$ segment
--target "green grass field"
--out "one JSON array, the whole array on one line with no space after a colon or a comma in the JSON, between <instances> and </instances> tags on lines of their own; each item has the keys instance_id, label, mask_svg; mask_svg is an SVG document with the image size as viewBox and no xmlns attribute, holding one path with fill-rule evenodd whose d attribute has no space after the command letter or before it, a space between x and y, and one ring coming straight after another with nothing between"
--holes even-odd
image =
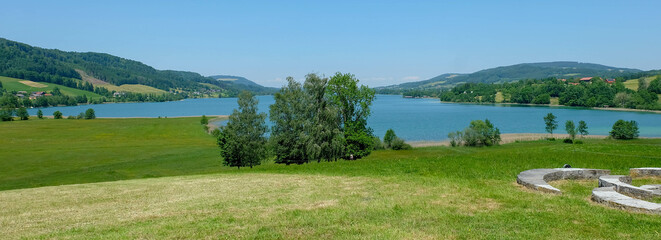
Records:
<instances>
[{"instance_id":1,"label":"green grass field","mask_svg":"<svg viewBox=\"0 0 661 240\"><path fill-rule=\"evenodd\" d=\"M636 91L638 90L639 79L633 79L624 82L624 86L629 89Z\"/></svg>"},{"instance_id":2,"label":"green grass field","mask_svg":"<svg viewBox=\"0 0 661 240\"><path fill-rule=\"evenodd\" d=\"M162 119L106 119L84 120L53 119L6 122L0 122L1 135L6 137L0 139L0 169L0 189L9 189L53 185L104 181L213 172L218 170L220 162L213 137L204 133L198 119L186 118L164 118Z\"/></svg>"},{"instance_id":3,"label":"green grass field","mask_svg":"<svg viewBox=\"0 0 661 240\"><path fill-rule=\"evenodd\" d=\"M524 142L486 148L466 148L432 147L403 151L377 151L365 159L289 166L268 163L251 169L222 167L213 138L204 133L197 118L163 119L32 120L0 123L0 132L4 137L0 142L0 190L0 230L6 238L128 239L143 238L227 238L385 239L396 238L419 239L657 239L661 238L661 216L627 212L601 206L589 201L591 190L598 185L595 181L562 181L550 183L564 191L564 195L552 195L526 190L515 183L516 174L527 169L559 167L567 162L575 167L612 169L613 174L627 174L630 167L661 166L661 139L643 139L628 141L586 139L584 144L574 145L546 141ZM637 183L652 183L658 179L641 179Z\"/></svg>"},{"instance_id":4,"label":"green grass field","mask_svg":"<svg viewBox=\"0 0 661 240\"><path fill-rule=\"evenodd\" d=\"M37 82L38 85L42 85L46 87L35 87L27 85L20 82L25 80L19 79L0 76L0 80L2 83L3 88L9 91L27 91L29 95L29 93L39 91L52 91L55 87L59 88L62 93L69 96L81 96L85 95L89 98L94 99L101 98L102 96L95 93L78 89L68 87L56 84L43 82Z\"/></svg>"}]
</instances>

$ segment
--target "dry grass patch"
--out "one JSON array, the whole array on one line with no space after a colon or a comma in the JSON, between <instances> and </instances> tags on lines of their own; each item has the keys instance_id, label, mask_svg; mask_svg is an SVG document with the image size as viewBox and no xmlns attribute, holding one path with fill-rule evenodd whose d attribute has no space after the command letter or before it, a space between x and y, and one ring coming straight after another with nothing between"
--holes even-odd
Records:
<instances>
[{"instance_id":1,"label":"dry grass patch","mask_svg":"<svg viewBox=\"0 0 661 240\"><path fill-rule=\"evenodd\" d=\"M3 228L4 236L11 238L57 236L62 233L73 231L95 231L103 229L112 229L128 224L155 221L174 221L181 222L208 217L232 218L235 223L228 223L227 229L256 228L261 224L246 224L254 221L267 222L279 215L292 211L313 211L318 209L337 208L340 202L352 201L351 197L356 192L366 192L365 179L336 177L279 175L271 174L247 174L241 175L179 177L74 185L5 191L0 193L0 224ZM342 191L347 188L356 189L353 191Z\"/></svg>"},{"instance_id":2,"label":"dry grass patch","mask_svg":"<svg viewBox=\"0 0 661 240\"><path fill-rule=\"evenodd\" d=\"M28 86L38 88L44 88L49 86L43 84L27 80L23 80L18 82Z\"/></svg>"}]
</instances>

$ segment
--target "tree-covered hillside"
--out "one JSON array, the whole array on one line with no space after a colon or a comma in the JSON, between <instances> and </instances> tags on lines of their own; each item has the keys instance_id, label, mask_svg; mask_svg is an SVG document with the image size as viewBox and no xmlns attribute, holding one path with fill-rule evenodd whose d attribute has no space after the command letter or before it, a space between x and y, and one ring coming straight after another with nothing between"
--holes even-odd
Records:
<instances>
[{"instance_id":1,"label":"tree-covered hillside","mask_svg":"<svg viewBox=\"0 0 661 240\"><path fill-rule=\"evenodd\" d=\"M40 82L47 82L77 88L83 79L78 70L97 79L114 85L133 84L140 84L168 91L205 92L213 88L222 96L235 96L240 90L247 89L241 85L220 81L191 72L164 70L158 70L140 62L103 53L85 52L87 53L61 51L54 49L46 49L0 38L0 76L4 76Z\"/></svg>"},{"instance_id":2,"label":"tree-covered hillside","mask_svg":"<svg viewBox=\"0 0 661 240\"><path fill-rule=\"evenodd\" d=\"M525 63L482 70L471 74L444 74L424 81L405 83L402 84L376 88L379 93L400 93L404 91L416 89L437 89L450 88L462 83L501 83L517 81L527 79L540 79L552 77L558 78L597 77L613 78L633 74L642 70L635 69L611 67L597 64L562 61L563 62Z\"/></svg>"},{"instance_id":3,"label":"tree-covered hillside","mask_svg":"<svg viewBox=\"0 0 661 240\"><path fill-rule=\"evenodd\" d=\"M265 87L247 79L244 77L228 75L215 75L213 76L209 76L209 78L213 78L219 82L227 84L233 84L238 87L240 87L246 90L259 94L259 93L266 94L271 94L275 93L279 89L270 87Z\"/></svg>"},{"instance_id":4,"label":"tree-covered hillside","mask_svg":"<svg viewBox=\"0 0 661 240\"><path fill-rule=\"evenodd\" d=\"M589 80L572 80L549 78L538 80L527 80L510 83L495 84L479 83L466 83L458 85L452 89L439 92L440 101L453 102L502 103L541 104L553 104L569 106L594 107L614 107L638 109L661 110L658 96L661 92L661 76L656 76L638 79L637 91L624 86L627 77L609 81L596 77ZM655 71L648 74L659 73Z\"/></svg>"}]
</instances>

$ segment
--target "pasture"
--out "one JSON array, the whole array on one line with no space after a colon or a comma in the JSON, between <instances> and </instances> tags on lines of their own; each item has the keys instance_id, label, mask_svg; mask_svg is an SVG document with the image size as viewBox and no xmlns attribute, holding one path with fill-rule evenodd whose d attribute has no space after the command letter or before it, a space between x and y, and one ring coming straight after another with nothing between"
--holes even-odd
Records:
<instances>
[{"instance_id":1,"label":"pasture","mask_svg":"<svg viewBox=\"0 0 661 240\"><path fill-rule=\"evenodd\" d=\"M545 194L524 189L515 183L516 174L527 169L559 167L566 163L575 167L611 169L614 174L627 174L630 167L661 166L661 139L642 139L627 141L585 139L583 144L574 145L547 141L520 142L485 148L451 147L427 147L404 151L381 150L361 160L314 163L286 166L267 162L257 167L236 169L221 166L214 139L203 131L198 118L170 118L162 119L33 120L0 123L0 131L4 137L0 142L0 199L0 230L7 238L65 238L69 239L146 238L221 238L386 239L397 238L420 239L540 239L611 239L661 239L661 216L627 212L598 205L589 200L591 190L597 185L596 181L560 181L550 183L566 192L562 195ZM658 183L659 179L637 179L637 184Z\"/></svg>"}]
</instances>

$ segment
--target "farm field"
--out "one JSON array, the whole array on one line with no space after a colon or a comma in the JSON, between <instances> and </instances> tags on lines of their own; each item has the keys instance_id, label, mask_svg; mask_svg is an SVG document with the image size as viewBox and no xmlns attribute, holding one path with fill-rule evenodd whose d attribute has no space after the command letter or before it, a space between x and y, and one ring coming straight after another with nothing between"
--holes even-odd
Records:
<instances>
[{"instance_id":1,"label":"farm field","mask_svg":"<svg viewBox=\"0 0 661 240\"><path fill-rule=\"evenodd\" d=\"M251 169L222 167L213 138L202 131L198 118L169 118L161 119L33 120L0 123L0 133L13 137L0 139L0 170L0 184L0 223L4 236L11 238L264 238L359 239L407 238L538 239L594 238L659 239L661 218L657 215L626 212L601 206L589 201L590 191L597 185L596 181L562 181L550 183L566 193L562 195L544 194L523 189L515 183L516 174L527 169L559 167L567 162L575 167L611 169L614 174L627 174L629 168L661 165L661 139L643 139L628 141L585 139L584 144L574 145L545 141L521 142L486 148L448 147L417 148L409 151L377 151L368 157L355 161L324 162L289 166L266 163ZM636 183L656 183L659 179L640 179Z\"/></svg>"},{"instance_id":2,"label":"farm field","mask_svg":"<svg viewBox=\"0 0 661 240\"><path fill-rule=\"evenodd\" d=\"M59 88L61 92L65 95L72 96L81 96L85 95L89 98L94 99L102 98L102 96L95 93L83 90L68 87L56 84L43 82L34 82L26 80L0 76L0 80L4 88L9 91L25 91L29 93L39 91L52 91L55 87Z\"/></svg>"},{"instance_id":3,"label":"farm field","mask_svg":"<svg viewBox=\"0 0 661 240\"><path fill-rule=\"evenodd\" d=\"M40 120L35 118L27 121L0 122L0 134L7 137L0 139L0 177L0 190L55 185L118 180L125 179L205 173L217 171L220 166L214 138L204 132L198 118L106 119L85 120L53 119Z\"/></svg>"}]
</instances>

